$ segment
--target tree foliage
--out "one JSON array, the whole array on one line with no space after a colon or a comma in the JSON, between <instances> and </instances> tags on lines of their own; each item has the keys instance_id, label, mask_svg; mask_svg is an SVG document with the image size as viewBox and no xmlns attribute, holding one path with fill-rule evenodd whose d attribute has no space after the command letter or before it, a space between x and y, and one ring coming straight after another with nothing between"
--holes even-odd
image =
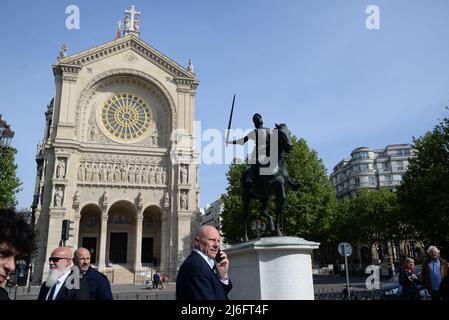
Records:
<instances>
[{"instance_id":1,"label":"tree foliage","mask_svg":"<svg viewBox=\"0 0 449 320\"><path fill-rule=\"evenodd\" d=\"M364 190L359 193L358 196L344 201L339 204L338 210L338 218L335 225L337 234L341 241L347 241L357 245L375 245L379 248L381 244L391 240L403 240L403 229L398 214L397 200L395 192L391 192L387 189L380 189L372 191Z\"/></svg>"},{"instance_id":2,"label":"tree foliage","mask_svg":"<svg viewBox=\"0 0 449 320\"><path fill-rule=\"evenodd\" d=\"M287 236L298 236L312 240L319 241L332 237L332 228L336 206L335 194L327 176L325 167L315 151L309 149L305 140L292 137L293 148L287 159L287 165L290 176L300 182L301 186L298 191L288 191L287 200L288 205L284 216L283 233ZM241 197L240 180L241 174L248 168L248 164L234 161L230 166L226 176L228 181L227 193L222 197L224 204L222 231L225 239L228 243L240 242L243 234L243 213ZM248 222L250 227L252 222L257 219L263 220L259 216L260 203L252 199ZM275 200L272 196L269 207L270 214L275 215ZM250 237L256 237L249 229Z\"/></svg>"},{"instance_id":3,"label":"tree foliage","mask_svg":"<svg viewBox=\"0 0 449 320\"><path fill-rule=\"evenodd\" d=\"M449 119L445 118L435 126L433 130L428 132L421 137L413 139L413 147L416 151L416 157L411 159L406 173L403 178L403 183L398 189L398 199L401 209L403 221L409 225L412 231L417 235L419 239L428 244L432 243L448 251L449 249L449 234L448 230L449 224Z\"/></svg>"},{"instance_id":4,"label":"tree foliage","mask_svg":"<svg viewBox=\"0 0 449 320\"><path fill-rule=\"evenodd\" d=\"M14 208L17 203L15 196L20 190L21 183L18 177L16 176L17 166L15 163L15 159L16 149L9 147L0 148L0 155L1 153L0 162L0 208Z\"/></svg>"}]
</instances>

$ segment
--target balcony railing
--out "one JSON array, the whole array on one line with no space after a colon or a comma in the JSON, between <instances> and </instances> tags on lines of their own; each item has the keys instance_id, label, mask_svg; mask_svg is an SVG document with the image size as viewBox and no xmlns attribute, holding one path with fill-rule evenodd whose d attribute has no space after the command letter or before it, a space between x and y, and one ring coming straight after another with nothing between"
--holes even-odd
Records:
<instances>
[{"instance_id":1,"label":"balcony railing","mask_svg":"<svg viewBox=\"0 0 449 320\"><path fill-rule=\"evenodd\" d=\"M394 180L392 181L383 181L379 182L379 186L383 187L390 186L396 186L400 184L401 182L402 181Z\"/></svg>"}]
</instances>

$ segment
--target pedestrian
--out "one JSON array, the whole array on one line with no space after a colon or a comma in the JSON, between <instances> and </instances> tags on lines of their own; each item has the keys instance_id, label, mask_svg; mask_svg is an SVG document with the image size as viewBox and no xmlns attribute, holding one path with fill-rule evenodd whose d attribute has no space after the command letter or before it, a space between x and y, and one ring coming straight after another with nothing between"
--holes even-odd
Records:
<instances>
[{"instance_id":1,"label":"pedestrian","mask_svg":"<svg viewBox=\"0 0 449 320\"><path fill-rule=\"evenodd\" d=\"M0 209L0 300L9 300L9 296L7 292L4 288L5 287L10 273L15 270L15 259L22 258L28 259L35 250L35 235L34 228L28 224L22 216L18 214L12 209Z\"/></svg>"},{"instance_id":2,"label":"pedestrian","mask_svg":"<svg viewBox=\"0 0 449 320\"><path fill-rule=\"evenodd\" d=\"M228 277L229 261L225 252L220 251L221 238L217 229L212 226L206 225L198 228L194 240L194 248L188 258L184 261L179 270L176 281L176 300L228 300L227 295L232 288L232 284Z\"/></svg>"},{"instance_id":3,"label":"pedestrian","mask_svg":"<svg viewBox=\"0 0 449 320\"><path fill-rule=\"evenodd\" d=\"M448 272L448 262L440 257L440 251L437 247L432 245L428 248L427 253L429 257L424 260L422 272L424 284L425 287L431 295L432 300L440 300L440 285L442 281L446 276Z\"/></svg>"},{"instance_id":4,"label":"pedestrian","mask_svg":"<svg viewBox=\"0 0 449 320\"><path fill-rule=\"evenodd\" d=\"M79 277L79 273L76 267L72 270L72 259L73 255L71 249L67 247L59 247L54 249L49 259L50 270L47 279L42 285L38 296L38 300L89 300L89 288L87 280Z\"/></svg>"},{"instance_id":5,"label":"pedestrian","mask_svg":"<svg viewBox=\"0 0 449 320\"><path fill-rule=\"evenodd\" d=\"M80 270L80 276L86 279L88 283L89 287L89 295L91 300L112 300L113 298L109 280L105 275L92 268L91 263L91 256L89 250L85 248L79 247L75 252L74 260L76 264Z\"/></svg>"},{"instance_id":6,"label":"pedestrian","mask_svg":"<svg viewBox=\"0 0 449 320\"><path fill-rule=\"evenodd\" d=\"M410 258L406 258L404 267L400 270L399 277L399 282L402 287L402 298L406 300L416 300L420 299L419 291L417 286L419 283L418 277L415 271L414 259Z\"/></svg>"},{"instance_id":7,"label":"pedestrian","mask_svg":"<svg viewBox=\"0 0 449 320\"><path fill-rule=\"evenodd\" d=\"M157 270L156 270L155 274L153 276L153 288L151 289L155 289L158 290L158 286L160 281L160 276Z\"/></svg>"},{"instance_id":8,"label":"pedestrian","mask_svg":"<svg viewBox=\"0 0 449 320\"><path fill-rule=\"evenodd\" d=\"M166 275L162 275L161 278L161 285L162 289L165 289L167 287L168 281L168 276Z\"/></svg>"}]
</instances>

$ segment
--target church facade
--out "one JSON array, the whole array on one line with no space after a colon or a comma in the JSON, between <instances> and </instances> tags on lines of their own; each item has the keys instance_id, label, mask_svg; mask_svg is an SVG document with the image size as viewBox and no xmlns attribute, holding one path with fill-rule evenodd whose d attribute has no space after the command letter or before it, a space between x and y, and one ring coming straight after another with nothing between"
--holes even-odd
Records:
<instances>
[{"instance_id":1,"label":"church facade","mask_svg":"<svg viewBox=\"0 0 449 320\"><path fill-rule=\"evenodd\" d=\"M53 67L55 82L55 95L47 108L44 141L38 147L36 189L33 203L38 240L38 252L33 264L33 282L45 281L48 271L48 259L53 249L62 244L61 235L63 220L70 220L70 237L64 244L75 249L81 246L90 250L92 263L114 283L136 283L156 269L174 278L180 264L190 251L192 233L199 210L198 154L195 148L194 122L195 116L195 94L199 83L191 65L184 67L173 61L140 39L138 12L132 7L126 18L123 36L120 27L116 39L80 53L67 55L67 46L62 48L57 62Z\"/></svg>"}]
</instances>

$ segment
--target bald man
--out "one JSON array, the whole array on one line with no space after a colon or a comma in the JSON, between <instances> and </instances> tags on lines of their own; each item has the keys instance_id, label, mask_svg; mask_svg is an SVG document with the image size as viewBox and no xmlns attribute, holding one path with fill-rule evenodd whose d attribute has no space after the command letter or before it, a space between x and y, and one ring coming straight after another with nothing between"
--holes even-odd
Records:
<instances>
[{"instance_id":1,"label":"bald man","mask_svg":"<svg viewBox=\"0 0 449 320\"><path fill-rule=\"evenodd\" d=\"M81 247L76 250L74 258L76 264L80 270L80 275L82 278L87 280L89 287L89 295L91 300L111 300L113 299L110 285L109 281L105 275L92 268L91 263L91 256L89 250Z\"/></svg>"},{"instance_id":2,"label":"bald man","mask_svg":"<svg viewBox=\"0 0 449 320\"><path fill-rule=\"evenodd\" d=\"M71 268L73 266L72 259L73 254L71 249L67 247L59 247L54 249L49 259L50 270L46 281L42 285L39 293L38 300L89 300L89 290L87 280L83 279L79 279L79 273L77 269L75 273Z\"/></svg>"},{"instance_id":3,"label":"bald man","mask_svg":"<svg viewBox=\"0 0 449 320\"><path fill-rule=\"evenodd\" d=\"M194 247L191 254L184 262L179 269L176 282L176 300L228 300L227 295L232 288L232 285L228 277L229 263L226 253L220 250L221 237L217 229L212 226L203 226L198 228L194 240Z\"/></svg>"}]
</instances>

